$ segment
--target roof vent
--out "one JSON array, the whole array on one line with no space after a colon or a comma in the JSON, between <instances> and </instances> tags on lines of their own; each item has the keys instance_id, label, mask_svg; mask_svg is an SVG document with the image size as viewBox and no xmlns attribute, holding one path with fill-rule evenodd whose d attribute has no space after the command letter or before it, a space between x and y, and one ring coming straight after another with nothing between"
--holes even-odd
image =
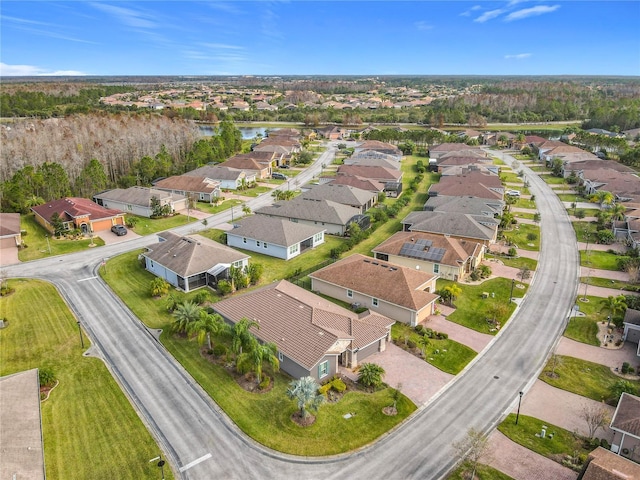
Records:
<instances>
[{"instance_id":1,"label":"roof vent","mask_svg":"<svg viewBox=\"0 0 640 480\"><path fill-rule=\"evenodd\" d=\"M319 330L318 335L322 336L323 334L324 336L324 332L320 331Z\"/></svg>"}]
</instances>

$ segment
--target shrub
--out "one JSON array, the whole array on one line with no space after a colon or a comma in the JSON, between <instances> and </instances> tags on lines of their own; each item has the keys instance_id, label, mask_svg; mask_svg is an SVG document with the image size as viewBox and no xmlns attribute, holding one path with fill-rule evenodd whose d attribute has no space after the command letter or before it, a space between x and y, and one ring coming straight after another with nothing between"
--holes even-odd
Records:
<instances>
[{"instance_id":1,"label":"shrub","mask_svg":"<svg viewBox=\"0 0 640 480\"><path fill-rule=\"evenodd\" d=\"M439 339L443 340L448 339L448 334L443 332L438 332L436 335L438 339Z\"/></svg>"},{"instance_id":2,"label":"shrub","mask_svg":"<svg viewBox=\"0 0 640 480\"><path fill-rule=\"evenodd\" d=\"M538 239L538 235L535 233L532 232L528 233L526 237L528 241L534 241Z\"/></svg>"},{"instance_id":3,"label":"shrub","mask_svg":"<svg viewBox=\"0 0 640 480\"><path fill-rule=\"evenodd\" d=\"M158 277L151 281L150 290L151 296L156 297L160 297L165 295L169 292L170 284L163 279Z\"/></svg>"},{"instance_id":4,"label":"shrub","mask_svg":"<svg viewBox=\"0 0 640 480\"><path fill-rule=\"evenodd\" d=\"M217 357L220 357L227 354L227 348L225 345L221 344L215 344L213 350L213 355Z\"/></svg>"},{"instance_id":5,"label":"shrub","mask_svg":"<svg viewBox=\"0 0 640 480\"><path fill-rule=\"evenodd\" d=\"M220 294L224 296L232 292L232 287L231 283L227 280L220 280L217 285L218 290Z\"/></svg>"},{"instance_id":6,"label":"shrub","mask_svg":"<svg viewBox=\"0 0 640 480\"><path fill-rule=\"evenodd\" d=\"M408 348L409 348L413 349L417 347L416 343L412 340L408 340L407 344Z\"/></svg>"},{"instance_id":7,"label":"shrub","mask_svg":"<svg viewBox=\"0 0 640 480\"><path fill-rule=\"evenodd\" d=\"M434 331L432 329L428 328L426 328L424 334L425 335L429 338L433 338L434 334Z\"/></svg>"},{"instance_id":8,"label":"shrub","mask_svg":"<svg viewBox=\"0 0 640 480\"><path fill-rule=\"evenodd\" d=\"M424 334L425 330L424 326L420 324L418 324L414 329L416 333L420 334L420 335Z\"/></svg>"},{"instance_id":9,"label":"shrub","mask_svg":"<svg viewBox=\"0 0 640 480\"><path fill-rule=\"evenodd\" d=\"M269 376L265 375L264 375L262 380L259 385L259 389L262 390L263 390L269 387L271 382L271 378Z\"/></svg>"},{"instance_id":10,"label":"shrub","mask_svg":"<svg viewBox=\"0 0 640 480\"><path fill-rule=\"evenodd\" d=\"M514 247L510 247L508 251L508 256L514 257L517 256L517 251Z\"/></svg>"},{"instance_id":11,"label":"shrub","mask_svg":"<svg viewBox=\"0 0 640 480\"><path fill-rule=\"evenodd\" d=\"M326 397L327 396L327 392L332 388L332 384L331 383L327 383L323 385L318 389L318 393L325 396Z\"/></svg>"},{"instance_id":12,"label":"shrub","mask_svg":"<svg viewBox=\"0 0 640 480\"><path fill-rule=\"evenodd\" d=\"M52 386L56 381L55 375L52 369L47 367L39 369L39 380L40 386Z\"/></svg>"},{"instance_id":13,"label":"shrub","mask_svg":"<svg viewBox=\"0 0 640 480\"><path fill-rule=\"evenodd\" d=\"M621 370L623 374L627 374L629 371L630 364L628 362L624 362L622 365L622 366Z\"/></svg>"},{"instance_id":14,"label":"shrub","mask_svg":"<svg viewBox=\"0 0 640 480\"><path fill-rule=\"evenodd\" d=\"M347 388L347 387L343 380L339 378L335 378L331 383L332 388L338 392L344 392Z\"/></svg>"},{"instance_id":15,"label":"shrub","mask_svg":"<svg viewBox=\"0 0 640 480\"><path fill-rule=\"evenodd\" d=\"M477 270L479 270L481 278L487 278L491 276L492 272L491 268L489 266L485 265L480 265Z\"/></svg>"},{"instance_id":16,"label":"shrub","mask_svg":"<svg viewBox=\"0 0 640 480\"><path fill-rule=\"evenodd\" d=\"M480 272L476 269L472 271L469 276L471 281L478 281L481 277Z\"/></svg>"},{"instance_id":17,"label":"shrub","mask_svg":"<svg viewBox=\"0 0 640 480\"><path fill-rule=\"evenodd\" d=\"M193 301L199 305L201 305L208 301L210 299L209 294L206 290L201 290L194 296Z\"/></svg>"}]
</instances>

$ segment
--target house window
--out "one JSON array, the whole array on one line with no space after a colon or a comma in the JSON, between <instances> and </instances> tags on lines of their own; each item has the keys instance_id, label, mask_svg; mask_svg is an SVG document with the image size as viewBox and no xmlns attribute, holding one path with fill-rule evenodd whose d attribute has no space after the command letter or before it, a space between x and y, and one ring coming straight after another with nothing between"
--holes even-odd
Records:
<instances>
[{"instance_id":1,"label":"house window","mask_svg":"<svg viewBox=\"0 0 640 480\"><path fill-rule=\"evenodd\" d=\"M233 263L233 267L238 268L242 268L243 264L243 261L238 261Z\"/></svg>"},{"instance_id":2,"label":"house window","mask_svg":"<svg viewBox=\"0 0 640 480\"><path fill-rule=\"evenodd\" d=\"M243 243L246 244L247 242L247 241L246 237L243 237Z\"/></svg>"},{"instance_id":3,"label":"house window","mask_svg":"<svg viewBox=\"0 0 640 480\"><path fill-rule=\"evenodd\" d=\"M319 364L318 369L318 378L322 378L328 375L329 366L328 365L328 361L326 361Z\"/></svg>"},{"instance_id":4,"label":"house window","mask_svg":"<svg viewBox=\"0 0 640 480\"><path fill-rule=\"evenodd\" d=\"M127 205L126 207L128 211L132 211L133 209L132 205L128 204Z\"/></svg>"},{"instance_id":5,"label":"house window","mask_svg":"<svg viewBox=\"0 0 640 480\"><path fill-rule=\"evenodd\" d=\"M379 300L376 298L372 298L372 306L377 307L378 307L379 303Z\"/></svg>"},{"instance_id":6,"label":"house window","mask_svg":"<svg viewBox=\"0 0 640 480\"><path fill-rule=\"evenodd\" d=\"M294 223L298 223L298 219L294 218L293 218L290 220Z\"/></svg>"},{"instance_id":7,"label":"house window","mask_svg":"<svg viewBox=\"0 0 640 480\"><path fill-rule=\"evenodd\" d=\"M434 264L433 267L433 273L439 273L439 264Z\"/></svg>"},{"instance_id":8,"label":"house window","mask_svg":"<svg viewBox=\"0 0 640 480\"><path fill-rule=\"evenodd\" d=\"M282 352L278 352L278 358L279 362L282 362L284 360L284 356Z\"/></svg>"},{"instance_id":9,"label":"house window","mask_svg":"<svg viewBox=\"0 0 640 480\"><path fill-rule=\"evenodd\" d=\"M347 292L347 297L349 298L353 298L353 291L348 289Z\"/></svg>"},{"instance_id":10,"label":"house window","mask_svg":"<svg viewBox=\"0 0 640 480\"><path fill-rule=\"evenodd\" d=\"M257 248L258 247L262 246L261 245L261 242L260 241L256 241Z\"/></svg>"},{"instance_id":11,"label":"house window","mask_svg":"<svg viewBox=\"0 0 640 480\"><path fill-rule=\"evenodd\" d=\"M268 244L265 242L263 245L263 246L266 250L268 248Z\"/></svg>"},{"instance_id":12,"label":"house window","mask_svg":"<svg viewBox=\"0 0 640 480\"><path fill-rule=\"evenodd\" d=\"M293 254L298 252L299 250L299 244L294 244L296 245L291 245L289 248L289 254Z\"/></svg>"},{"instance_id":13,"label":"house window","mask_svg":"<svg viewBox=\"0 0 640 480\"><path fill-rule=\"evenodd\" d=\"M321 242L323 238L323 233L321 232L322 233L315 234L314 239L314 243Z\"/></svg>"}]
</instances>

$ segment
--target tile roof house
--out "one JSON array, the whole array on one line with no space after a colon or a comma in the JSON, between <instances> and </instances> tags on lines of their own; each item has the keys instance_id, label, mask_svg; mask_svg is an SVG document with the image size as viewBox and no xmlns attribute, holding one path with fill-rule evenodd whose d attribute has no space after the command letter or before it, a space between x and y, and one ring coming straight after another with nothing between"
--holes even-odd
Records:
<instances>
[{"instance_id":1,"label":"tile roof house","mask_svg":"<svg viewBox=\"0 0 640 480\"><path fill-rule=\"evenodd\" d=\"M197 234L186 236L177 235L171 232L165 232L159 234L160 242L148 247L148 251L142 254L145 260L145 268L153 274L165 280L170 284L186 292L192 291L205 286L215 288L219 280L229 278L229 268L232 266L243 269L248 265L249 256L231 248Z\"/></svg>"},{"instance_id":2,"label":"tile roof house","mask_svg":"<svg viewBox=\"0 0 640 480\"><path fill-rule=\"evenodd\" d=\"M21 234L20 217L20 213L0 213L0 248L11 247L19 247L22 243Z\"/></svg>"},{"instance_id":3,"label":"tile roof house","mask_svg":"<svg viewBox=\"0 0 640 480\"><path fill-rule=\"evenodd\" d=\"M304 198L321 200L325 199L356 208L362 213L377 204L378 197L376 193L370 191L357 188L347 185L329 183L315 186L300 196Z\"/></svg>"},{"instance_id":4,"label":"tile roof house","mask_svg":"<svg viewBox=\"0 0 640 480\"><path fill-rule=\"evenodd\" d=\"M372 249L376 259L411 268L418 268L424 272L431 272L444 279L456 281L460 281L480 265L484 257L485 247L482 243L435 234L420 232L403 232L396 233Z\"/></svg>"},{"instance_id":5,"label":"tile roof house","mask_svg":"<svg viewBox=\"0 0 640 480\"><path fill-rule=\"evenodd\" d=\"M78 229L85 233L109 230L115 224L125 225L125 215L121 210L109 209L101 206L88 199L75 197L68 197L62 199L56 200L31 208L35 215L36 221L52 234L55 229L51 222L54 214L58 214L66 230Z\"/></svg>"},{"instance_id":6,"label":"tile roof house","mask_svg":"<svg viewBox=\"0 0 640 480\"><path fill-rule=\"evenodd\" d=\"M295 378L310 376L318 380L327 379L336 373L339 366L354 368L370 355L384 350L390 338L390 328L394 321L382 315L368 311L356 314L289 282L284 280L250 292L221 300L213 305L213 309L228 322L236 323L245 317L257 321L259 328L251 328L251 332L261 341L277 344L280 369Z\"/></svg>"},{"instance_id":7,"label":"tile roof house","mask_svg":"<svg viewBox=\"0 0 640 480\"><path fill-rule=\"evenodd\" d=\"M341 176L329 177L320 177L320 183L331 183L337 185L346 185L376 193L384 191L387 182L382 182L352 175L339 175Z\"/></svg>"},{"instance_id":8,"label":"tile roof house","mask_svg":"<svg viewBox=\"0 0 640 480\"><path fill-rule=\"evenodd\" d=\"M345 158L343 164L346 165L372 166L377 167L382 167L396 170L400 170L400 163L392 156L372 151L366 151L358 154L355 154Z\"/></svg>"},{"instance_id":9,"label":"tile roof house","mask_svg":"<svg viewBox=\"0 0 640 480\"><path fill-rule=\"evenodd\" d=\"M185 175L173 176L153 182L154 189L160 190L174 194L188 196L202 202L212 203L221 196L221 181L213 180L204 176L195 176L184 174Z\"/></svg>"},{"instance_id":10,"label":"tile roof house","mask_svg":"<svg viewBox=\"0 0 640 480\"><path fill-rule=\"evenodd\" d=\"M438 159L444 155L450 152L459 152L465 150L469 150L473 151L482 152L482 150L478 147L474 147L467 145L464 143L442 143L442 144L431 146L429 149L429 157L431 158Z\"/></svg>"},{"instance_id":11,"label":"tile roof house","mask_svg":"<svg viewBox=\"0 0 640 480\"><path fill-rule=\"evenodd\" d=\"M479 172L471 172L461 175L441 177L440 181L431 185L428 192L430 196L470 196L494 200L502 200L504 193L504 187L500 178L496 175L486 174Z\"/></svg>"},{"instance_id":12,"label":"tile roof house","mask_svg":"<svg viewBox=\"0 0 640 480\"><path fill-rule=\"evenodd\" d=\"M354 149L354 154L367 151L373 151L389 155L393 157L399 162L402 158L402 152L399 148L394 145L388 143L375 140L367 140L357 145Z\"/></svg>"},{"instance_id":13,"label":"tile roof house","mask_svg":"<svg viewBox=\"0 0 640 480\"><path fill-rule=\"evenodd\" d=\"M350 206L345 205L329 200L317 200L304 198L300 196L288 201L279 201L270 206L261 207L255 210L256 214L283 218L290 221L302 224L326 228L326 233L343 236L347 234L348 225L360 215L360 210Z\"/></svg>"},{"instance_id":14,"label":"tile roof house","mask_svg":"<svg viewBox=\"0 0 640 480\"><path fill-rule=\"evenodd\" d=\"M349 165L340 165L337 170L337 176L345 175L356 176L382 182L398 182L402 181L403 173L398 170L381 167L373 166Z\"/></svg>"},{"instance_id":15,"label":"tile roof house","mask_svg":"<svg viewBox=\"0 0 640 480\"><path fill-rule=\"evenodd\" d=\"M434 313L435 303L439 296L435 294L437 275L425 272L417 269L385 262L358 254L354 254L310 274L312 290L339 300L366 307L382 314L396 321L415 326Z\"/></svg>"},{"instance_id":16,"label":"tile roof house","mask_svg":"<svg viewBox=\"0 0 640 480\"><path fill-rule=\"evenodd\" d=\"M608 450L602 447L598 447L590 453L577 480L631 480L640 478L640 465L615 454Z\"/></svg>"},{"instance_id":17,"label":"tile roof house","mask_svg":"<svg viewBox=\"0 0 640 480\"><path fill-rule=\"evenodd\" d=\"M502 214L505 204L503 200L494 200L470 196L440 196L429 197L423 208L426 211L433 211L457 213L465 213L475 215L482 215L494 218Z\"/></svg>"},{"instance_id":18,"label":"tile roof house","mask_svg":"<svg viewBox=\"0 0 640 480\"><path fill-rule=\"evenodd\" d=\"M625 312L623 323L624 327L623 338L626 341L637 344L637 354L640 358L640 311L631 308L627 308Z\"/></svg>"},{"instance_id":19,"label":"tile roof house","mask_svg":"<svg viewBox=\"0 0 640 480\"><path fill-rule=\"evenodd\" d=\"M93 200L98 204L106 208L110 208L120 210L137 215L150 218L153 214L152 199L156 199L161 206L169 205L171 212L183 210L187 208L187 197L184 195L146 187L134 186L126 189L113 189L102 192L93 196Z\"/></svg>"},{"instance_id":20,"label":"tile roof house","mask_svg":"<svg viewBox=\"0 0 640 480\"><path fill-rule=\"evenodd\" d=\"M421 211L413 211L402 222L404 231L433 233L443 235L448 235L455 238L478 242L486 246L496 242L499 220L481 215L474 215L462 213L437 212Z\"/></svg>"},{"instance_id":21,"label":"tile roof house","mask_svg":"<svg viewBox=\"0 0 640 480\"><path fill-rule=\"evenodd\" d=\"M256 159L250 157L237 155L228 159L218 166L244 171L249 174L253 174L256 178L261 179L270 178L271 174L271 165L258 162Z\"/></svg>"},{"instance_id":22,"label":"tile roof house","mask_svg":"<svg viewBox=\"0 0 640 480\"><path fill-rule=\"evenodd\" d=\"M243 183L252 183L256 181L256 175L249 172L237 169L225 167L220 165L211 166L207 165L185 173L183 176L196 177L203 178L212 183L215 182L219 182L219 187L222 189L235 190L241 187Z\"/></svg>"},{"instance_id":23,"label":"tile roof house","mask_svg":"<svg viewBox=\"0 0 640 480\"><path fill-rule=\"evenodd\" d=\"M609 427L614 431L614 436L611 443L611 451L629 459L635 462L640 462L640 397L632 395L628 393L623 393L620 398Z\"/></svg>"},{"instance_id":24,"label":"tile roof house","mask_svg":"<svg viewBox=\"0 0 640 480\"><path fill-rule=\"evenodd\" d=\"M297 223L284 219L262 215L254 215L243 218L237 222L238 227L227 232L227 246L239 248L287 260L296 257L308 249L324 243L324 236L325 228Z\"/></svg>"}]
</instances>

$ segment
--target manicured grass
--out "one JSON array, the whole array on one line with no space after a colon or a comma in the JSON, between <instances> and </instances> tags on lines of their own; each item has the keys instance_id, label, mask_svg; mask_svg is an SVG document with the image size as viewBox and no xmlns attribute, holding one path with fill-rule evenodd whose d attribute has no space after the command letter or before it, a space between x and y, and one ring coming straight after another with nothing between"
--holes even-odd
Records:
<instances>
[{"instance_id":1,"label":"manicured grass","mask_svg":"<svg viewBox=\"0 0 640 480\"><path fill-rule=\"evenodd\" d=\"M530 166L529 167L530 169L535 172L544 173L548 172L548 170L545 166L538 164Z\"/></svg>"},{"instance_id":2,"label":"manicured grass","mask_svg":"<svg viewBox=\"0 0 640 480\"><path fill-rule=\"evenodd\" d=\"M188 221L187 215L178 214L169 217L153 219L134 215L129 215L138 219L138 220L135 226L132 230L139 235L144 236L154 233L159 232L198 221L195 217L190 217Z\"/></svg>"},{"instance_id":3,"label":"manicured grass","mask_svg":"<svg viewBox=\"0 0 640 480\"><path fill-rule=\"evenodd\" d=\"M510 240L517 245L517 248L533 251L539 251L540 247L540 229L537 225L525 224L517 224L516 227L511 230L502 231L505 238ZM530 240L526 237L530 234L537 236L534 240Z\"/></svg>"},{"instance_id":4,"label":"manicured grass","mask_svg":"<svg viewBox=\"0 0 640 480\"><path fill-rule=\"evenodd\" d=\"M522 184L524 183L522 177L517 175L517 173L502 171L500 175L501 180L505 183L511 183Z\"/></svg>"},{"instance_id":5,"label":"manicured grass","mask_svg":"<svg viewBox=\"0 0 640 480\"><path fill-rule=\"evenodd\" d=\"M565 178L558 177L551 175L544 175L540 176L547 184L554 185L568 185Z\"/></svg>"},{"instance_id":6,"label":"manicured grass","mask_svg":"<svg viewBox=\"0 0 640 480\"><path fill-rule=\"evenodd\" d=\"M595 222L591 222L583 220L581 221L573 221L572 224L574 230L576 234L577 241L586 243L588 237L590 243L593 243L596 238L597 226Z\"/></svg>"},{"instance_id":7,"label":"manicured grass","mask_svg":"<svg viewBox=\"0 0 640 480\"><path fill-rule=\"evenodd\" d=\"M479 285L456 284L461 288L462 294L453 302L457 309L446 319L483 333L495 335L497 331L490 331L494 327L486 319L493 319L494 314L490 311L493 305L500 304L505 306L504 312L496 315L496 321L504 326L511 314L515 309L515 303L509 303L509 298L511 291L512 282L504 278L496 278L486 281ZM528 287L523 288L513 288L513 297L523 297ZM444 280L437 280L437 288L441 289L455 282ZM482 298L483 292L494 293L496 297Z\"/></svg>"},{"instance_id":8,"label":"manicured grass","mask_svg":"<svg viewBox=\"0 0 640 480\"><path fill-rule=\"evenodd\" d=\"M582 208L582 209L578 208L574 209L572 208L568 208L567 211L570 215L574 215L576 211L580 210L584 213L586 217L595 217L600 210L601 209L594 208L586 209Z\"/></svg>"},{"instance_id":9,"label":"manicured grass","mask_svg":"<svg viewBox=\"0 0 640 480\"><path fill-rule=\"evenodd\" d=\"M517 208L536 209L536 205L535 201L530 200L532 199L519 198L513 206Z\"/></svg>"},{"instance_id":10,"label":"manicured grass","mask_svg":"<svg viewBox=\"0 0 640 480\"><path fill-rule=\"evenodd\" d=\"M518 421L518 425L515 424L516 414L511 414L498 426L498 430L505 435L511 440L547 458L557 461L567 455L576 456L582 454L587 455L592 450L584 448L582 439L572 432L539 419L524 415L519 415ZM537 437L536 434L540 434L543 426L547 426L545 438Z\"/></svg>"},{"instance_id":11,"label":"manicured grass","mask_svg":"<svg viewBox=\"0 0 640 480\"><path fill-rule=\"evenodd\" d=\"M613 373L607 366L567 356L558 355L558 361L555 370L558 378L553 378L548 375L552 372L553 364L553 358L551 358L540 375L539 379L555 387L598 401L610 401L612 396L611 391L612 386L621 378ZM632 381L636 388L640 387L640 382L636 381Z\"/></svg>"},{"instance_id":12,"label":"manicured grass","mask_svg":"<svg viewBox=\"0 0 640 480\"><path fill-rule=\"evenodd\" d=\"M257 186L240 191L237 192L238 195L249 197L256 197L264 193L272 191L272 188L265 186L258 185ZM284 183L284 180L270 180L269 183Z\"/></svg>"},{"instance_id":13,"label":"manicured grass","mask_svg":"<svg viewBox=\"0 0 640 480\"><path fill-rule=\"evenodd\" d=\"M502 261L504 265L516 268L521 268L526 267L533 272L537 269L537 261L526 257L521 257L513 258L506 256L499 256L488 254L484 256L489 259L490 258L494 258L498 259ZM490 267L491 265L489 262L488 264Z\"/></svg>"},{"instance_id":14,"label":"manicured grass","mask_svg":"<svg viewBox=\"0 0 640 480\"><path fill-rule=\"evenodd\" d=\"M514 480L513 478L489 466L480 464L476 467L476 480ZM449 480L467 480L471 474L471 470L464 466L460 466L446 478Z\"/></svg>"},{"instance_id":15,"label":"manicured grass","mask_svg":"<svg viewBox=\"0 0 640 480\"><path fill-rule=\"evenodd\" d=\"M599 297L587 296L588 302L582 301L584 290L582 289L582 295L578 295L575 304L579 306L581 312L585 314L585 317L572 315L565 331L564 336L580 342L596 346L600 346L600 342L597 337L599 322L606 321L607 317L607 312L603 310L603 299Z\"/></svg>"},{"instance_id":16,"label":"manicured grass","mask_svg":"<svg viewBox=\"0 0 640 480\"><path fill-rule=\"evenodd\" d=\"M581 266L598 269L618 271L618 263L620 259L624 258L624 256L618 255L604 251L588 250L580 250L580 262Z\"/></svg>"},{"instance_id":17,"label":"manicured grass","mask_svg":"<svg viewBox=\"0 0 640 480\"><path fill-rule=\"evenodd\" d=\"M615 280L611 280L606 278L594 277L588 277L588 283L595 286L615 289L633 291L637 291L640 289L640 285L636 285L626 282ZM580 281L584 283L587 281L587 277L580 277Z\"/></svg>"},{"instance_id":18,"label":"manicured grass","mask_svg":"<svg viewBox=\"0 0 640 480\"><path fill-rule=\"evenodd\" d=\"M201 356L196 341L172 335L168 329L173 317L167 312L163 298L155 301L148 293L150 281L155 277L141 267L136 259L138 252L130 252L108 260L106 275L103 268L101 274L118 295L148 327L165 329L160 340L176 358L243 431L259 442L276 450L299 455L325 455L340 453L360 447L372 441L403 420L417 408L404 395L398 404L399 414L393 417L388 417L380 412L382 408L392 404L390 388L371 394L360 392L349 393L337 403L323 406L313 427L302 429L288 419L295 410L295 404L286 398L285 391L290 378L283 374L276 374L274 387L270 392L258 395L247 392L239 386L224 368L211 363ZM357 414L346 423L342 415L348 412ZM191 296L174 291L180 297L187 298Z\"/></svg>"},{"instance_id":19,"label":"manicured grass","mask_svg":"<svg viewBox=\"0 0 640 480\"><path fill-rule=\"evenodd\" d=\"M18 255L19 260L24 262L38 259L46 257L71 253L89 248L92 243L96 246L103 246L105 242L95 234L93 240L89 239L77 240L57 239L48 232L39 224L36 221L33 213L30 214L20 216L21 225L21 229L25 231L22 235L22 239L27 248L23 248L19 250ZM48 243L45 235L48 235Z\"/></svg>"},{"instance_id":20,"label":"manicured grass","mask_svg":"<svg viewBox=\"0 0 640 480\"><path fill-rule=\"evenodd\" d=\"M428 363L445 372L456 376L478 353L464 345L450 339L444 339L440 340L433 338L429 340L430 344L425 351L426 355L425 360ZM414 342L420 347L418 340L420 336L411 326L397 322L392 327L392 338L402 343L405 338ZM426 328L430 328L427 323Z\"/></svg>"},{"instance_id":21,"label":"manicured grass","mask_svg":"<svg viewBox=\"0 0 640 480\"><path fill-rule=\"evenodd\" d=\"M230 199L216 205L212 205L204 203L199 203L197 206L198 210L205 212L212 215L216 214L234 207L240 206L244 203L240 200L236 199ZM236 209L237 214L241 216L241 209Z\"/></svg>"},{"instance_id":22,"label":"manicured grass","mask_svg":"<svg viewBox=\"0 0 640 480\"><path fill-rule=\"evenodd\" d=\"M519 218L533 220L534 218L535 213L517 212L514 211L513 214L516 219L521 219Z\"/></svg>"},{"instance_id":23,"label":"manicured grass","mask_svg":"<svg viewBox=\"0 0 640 480\"><path fill-rule=\"evenodd\" d=\"M576 194L565 193L563 194L557 194L557 195L561 201L566 202L588 202L588 200L582 197L576 195Z\"/></svg>"},{"instance_id":24,"label":"manicured grass","mask_svg":"<svg viewBox=\"0 0 640 480\"><path fill-rule=\"evenodd\" d=\"M112 478L125 479L158 478L158 467L146 461L156 456L160 450L131 405L102 362L95 358L83 358L76 320L53 286L45 282L34 280L10 280L10 285L15 288L15 293L0 300L0 307L10 324L0 332L0 376L35 368L50 368L60 383L41 406L46 474L48 478ZM165 468L165 477L174 478L169 468ZM84 336L85 346L90 341Z\"/></svg>"}]
</instances>

